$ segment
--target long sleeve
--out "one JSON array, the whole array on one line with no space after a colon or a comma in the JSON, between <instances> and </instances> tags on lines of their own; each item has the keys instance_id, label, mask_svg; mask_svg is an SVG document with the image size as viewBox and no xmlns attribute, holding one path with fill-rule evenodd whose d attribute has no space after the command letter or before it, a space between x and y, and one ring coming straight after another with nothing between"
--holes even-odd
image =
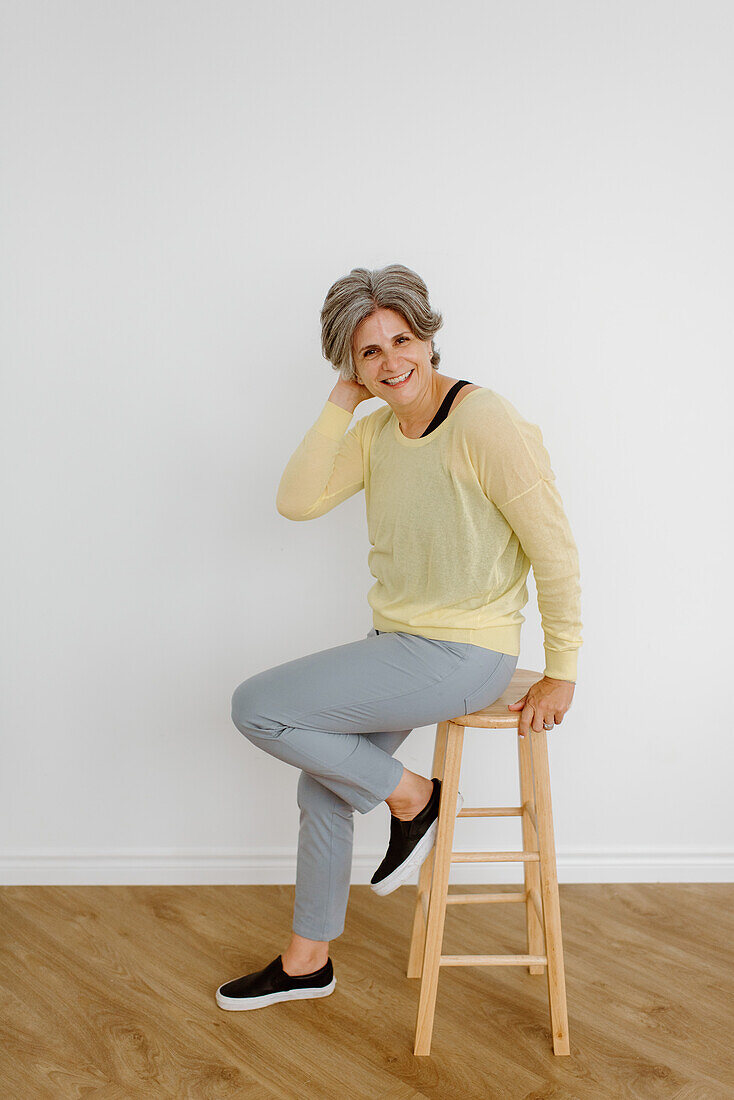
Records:
<instances>
[{"instance_id":1,"label":"long sleeve","mask_svg":"<svg viewBox=\"0 0 734 1100\"><path fill-rule=\"evenodd\" d=\"M304 520L316 518L329 511L364 487L362 444L362 420L358 420L353 428L347 432L353 413L327 400L317 420L307 432L285 467L276 496L276 506L279 513L290 520Z\"/></svg>"},{"instance_id":2,"label":"long sleeve","mask_svg":"<svg viewBox=\"0 0 734 1100\"><path fill-rule=\"evenodd\" d=\"M563 506L561 497L553 480L541 478L531 488L498 507L516 534L524 551L531 563L536 584L538 603L544 635L544 644L546 663L544 675L558 679L576 682L578 650L582 644L580 610L580 574L577 548Z\"/></svg>"},{"instance_id":3,"label":"long sleeve","mask_svg":"<svg viewBox=\"0 0 734 1100\"><path fill-rule=\"evenodd\" d=\"M517 537L533 569L543 630L546 662L545 676L576 682L578 651L582 644L580 610L580 576L578 552L555 480L548 453L544 445L540 428L523 418L509 401L500 397L498 414L493 420L491 433L482 432L481 445L475 444L476 462L484 490L503 515Z\"/></svg>"}]
</instances>

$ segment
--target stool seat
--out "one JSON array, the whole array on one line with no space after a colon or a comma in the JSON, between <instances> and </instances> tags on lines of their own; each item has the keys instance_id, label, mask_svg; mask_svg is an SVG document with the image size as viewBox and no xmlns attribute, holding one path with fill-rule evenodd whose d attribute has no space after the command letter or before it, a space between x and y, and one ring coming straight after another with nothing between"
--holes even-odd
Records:
<instances>
[{"instance_id":1,"label":"stool seat","mask_svg":"<svg viewBox=\"0 0 734 1100\"><path fill-rule=\"evenodd\" d=\"M516 669L510 684L504 693L494 702L481 710L462 716L457 716L451 720L454 724L476 728L501 729L517 729L519 725L519 716L522 711L508 711L507 706L522 697L534 683L543 678L543 673L525 669Z\"/></svg>"},{"instance_id":2,"label":"stool seat","mask_svg":"<svg viewBox=\"0 0 734 1100\"><path fill-rule=\"evenodd\" d=\"M421 979L414 1049L414 1055L430 1055L439 972L441 965L526 965L531 975L546 974L553 1050L556 1055L570 1054L560 912L550 790L546 731L531 729L529 737L517 737L520 805L507 807L466 807L456 812L465 728L518 730L521 711L507 711L507 705L520 699L544 674L529 669L516 669L508 688L501 697L484 709L437 723L432 774L442 780L435 846L420 868L407 975ZM527 953L511 955L442 955L442 947L446 908L450 904L507 903L524 903ZM517 816L521 818L523 850L462 852L452 850L455 821L460 818ZM525 886L511 891L476 894L448 893L450 864L464 862L522 862Z\"/></svg>"}]
</instances>

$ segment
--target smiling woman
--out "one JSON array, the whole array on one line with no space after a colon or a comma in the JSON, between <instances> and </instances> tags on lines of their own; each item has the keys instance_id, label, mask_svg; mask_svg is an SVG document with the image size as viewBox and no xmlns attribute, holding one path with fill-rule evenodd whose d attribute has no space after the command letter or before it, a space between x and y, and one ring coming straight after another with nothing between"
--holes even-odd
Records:
<instances>
[{"instance_id":1,"label":"smiling woman","mask_svg":"<svg viewBox=\"0 0 734 1100\"><path fill-rule=\"evenodd\" d=\"M425 283L416 273L395 263L374 273L359 267L333 285L326 297L321 313L323 353L339 371L343 381L365 387L369 396L379 396L394 409L402 430L408 436L420 435L433 418L447 391L457 380L437 375L441 354L434 348L433 337L442 324L442 315L431 308Z\"/></svg>"},{"instance_id":2,"label":"smiling woman","mask_svg":"<svg viewBox=\"0 0 734 1100\"><path fill-rule=\"evenodd\" d=\"M356 374L361 387L369 393L385 400L393 410L402 433L409 438L422 437L447 415L455 392L462 387L479 388L464 380L460 381L440 374L432 363L432 340L420 341L412 333L394 332L405 324L399 312L389 308L380 308L360 322L355 331L353 342L358 349L354 357ZM362 340L381 340L359 347Z\"/></svg>"},{"instance_id":3,"label":"smiling woman","mask_svg":"<svg viewBox=\"0 0 734 1100\"><path fill-rule=\"evenodd\" d=\"M232 698L232 722L253 745L301 770L298 786L300 824L292 939L286 951L265 968L220 987L218 1002L224 1008L250 1008L294 997L327 995L335 984L327 947L343 931L351 871L353 812L367 813L384 800L392 813L388 851L370 881L375 893L387 894L409 879L433 847L441 782L409 771L393 755L410 731L491 704L507 689L517 664L529 568L533 567L545 637L546 673L514 707L522 707L519 736L537 723L560 723L572 700L581 635L578 556L539 427L525 420L509 401L491 389L441 374L433 338L443 320L430 306L425 282L411 269L396 264L374 271L357 267L330 287L321 312L323 352L340 376L319 415L286 464L275 499L279 513L292 521L315 519L364 489L370 545L368 564L375 582L367 594L374 626L366 638L305 656L251 676L237 687ZM350 426L357 405L376 396L381 406Z\"/></svg>"}]
</instances>

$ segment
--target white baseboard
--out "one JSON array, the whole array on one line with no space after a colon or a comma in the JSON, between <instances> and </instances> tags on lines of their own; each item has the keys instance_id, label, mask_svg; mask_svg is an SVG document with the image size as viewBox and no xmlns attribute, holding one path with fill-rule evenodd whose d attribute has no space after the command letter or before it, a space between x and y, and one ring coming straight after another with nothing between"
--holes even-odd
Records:
<instances>
[{"instance_id":1,"label":"white baseboard","mask_svg":"<svg viewBox=\"0 0 734 1100\"><path fill-rule=\"evenodd\" d=\"M278 849L200 848L30 849L0 851L0 882L5 885L200 884L295 884L296 847ZM628 849L557 850L558 883L734 882L734 851L727 849ZM522 882L522 864L451 864L450 884L518 884ZM385 854L384 849L353 852L352 885L367 884Z\"/></svg>"}]
</instances>

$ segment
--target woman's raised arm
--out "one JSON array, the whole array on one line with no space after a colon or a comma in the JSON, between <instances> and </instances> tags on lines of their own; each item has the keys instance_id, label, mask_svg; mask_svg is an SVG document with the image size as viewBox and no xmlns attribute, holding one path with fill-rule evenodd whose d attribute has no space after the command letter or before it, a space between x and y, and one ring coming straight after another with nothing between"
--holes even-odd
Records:
<instances>
[{"instance_id":1,"label":"woman's raised arm","mask_svg":"<svg viewBox=\"0 0 734 1100\"><path fill-rule=\"evenodd\" d=\"M318 418L307 432L285 467L276 496L276 506L279 513L290 520L304 520L316 518L329 511L364 487L362 440L362 420L358 421L351 430L347 431L357 404L373 396L366 388L358 384L340 380L334 387Z\"/></svg>"}]
</instances>

